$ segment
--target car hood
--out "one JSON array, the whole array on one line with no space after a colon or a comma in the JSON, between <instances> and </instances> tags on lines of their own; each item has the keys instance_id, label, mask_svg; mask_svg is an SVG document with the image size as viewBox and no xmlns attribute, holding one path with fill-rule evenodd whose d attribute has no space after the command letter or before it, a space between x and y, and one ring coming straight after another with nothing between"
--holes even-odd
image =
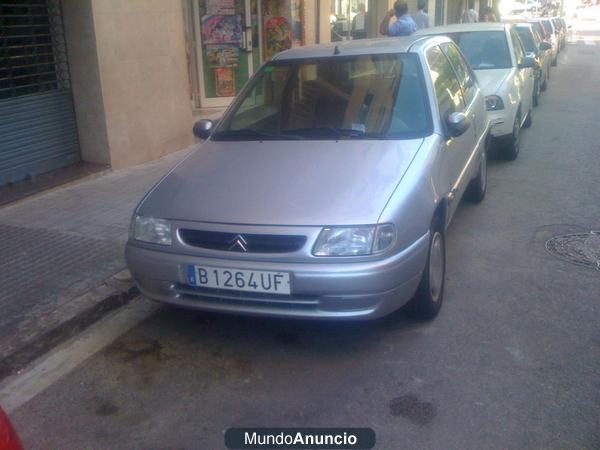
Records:
<instances>
[{"instance_id":1,"label":"car hood","mask_svg":"<svg viewBox=\"0 0 600 450\"><path fill-rule=\"evenodd\" d=\"M476 76L479 83L480 87L485 95L492 95L498 93L502 85L506 79L511 73L512 69L488 69L484 70L476 70Z\"/></svg>"},{"instance_id":2,"label":"car hood","mask_svg":"<svg viewBox=\"0 0 600 450\"><path fill-rule=\"evenodd\" d=\"M387 202L422 144L423 139L398 141L347 140L333 141L302 141L226 142L206 141L154 187L142 202L137 213L142 215L177 220L225 223L277 225L340 225L376 223Z\"/></svg>"}]
</instances>

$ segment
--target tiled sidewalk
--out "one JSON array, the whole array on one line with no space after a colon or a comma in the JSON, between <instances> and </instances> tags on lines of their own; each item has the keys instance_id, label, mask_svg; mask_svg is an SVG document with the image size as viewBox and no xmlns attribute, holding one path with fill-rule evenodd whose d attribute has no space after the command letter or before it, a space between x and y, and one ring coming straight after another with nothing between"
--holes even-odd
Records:
<instances>
[{"instance_id":1,"label":"tiled sidewalk","mask_svg":"<svg viewBox=\"0 0 600 450\"><path fill-rule=\"evenodd\" d=\"M92 290L106 288L106 280L125 268L123 252L130 218L134 208L146 191L189 152L188 148L155 161L127 169L112 172L49 191L0 208L0 362L17 351L90 306L90 300L82 301L82 296ZM110 289L99 291L109 293Z\"/></svg>"}]
</instances>

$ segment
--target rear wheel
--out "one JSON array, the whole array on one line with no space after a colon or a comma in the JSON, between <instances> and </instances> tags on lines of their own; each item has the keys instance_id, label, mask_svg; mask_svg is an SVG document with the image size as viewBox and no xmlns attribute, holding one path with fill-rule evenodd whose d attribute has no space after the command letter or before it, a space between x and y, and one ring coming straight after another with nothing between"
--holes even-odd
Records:
<instances>
[{"instance_id":1,"label":"rear wheel","mask_svg":"<svg viewBox=\"0 0 600 450\"><path fill-rule=\"evenodd\" d=\"M542 92L546 91L547 87L547 82L549 78L549 71L548 69L546 77L544 78L543 82L540 87L540 91Z\"/></svg>"},{"instance_id":2,"label":"rear wheel","mask_svg":"<svg viewBox=\"0 0 600 450\"><path fill-rule=\"evenodd\" d=\"M446 258L445 260L445 237L442 221L439 217L435 217L430 229L430 236L428 256L421 280L415 295L411 301L407 304L406 311L410 316L421 319L432 319L439 313L443 300Z\"/></svg>"},{"instance_id":3,"label":"rear wheel","mask_svg":"<svg viewBox=\"0 0 600 450\"><path fill-rule=\"evenodd\" d=\"M521 114L517 113L513 127L513 131L510 137L510 140L505 146L502 150L502 156L507 160L515 160L518 156L520 148L520 115Z\"/></svg>"},{"instance_id":4,"label":"rear wheel","mask_svg":"<svg viewBox=\"0 0 600 450\"><path fill-rule=\"evenodd\" d=\"M466 195L468 200L474 203L480 203L484 198L486 193L487 185L487 150L484 150L481 155L480 160L480 164L477 176L471 181L467 189Z\"/></svg>"},{"instance_id":5,"label":"rear wheel","mask_svg":"<svg viewBox=\"0 0 600 450\"><path fill-rule=\"evenodd\" d=\"M539 104L540 88L540 84L538 79L536 79L534 83L533 105L535 107L537 107Z\"/></svg>"},{"instance_id":6,"label":"rear wheel","mask_svg":"<svg viewBox=\"0 0 600 450\"><path fill-rule=\"evenodd\" d=\"M530 109L524 122L523 127L526 128L530 128L533 122L532 113L533 112L532 109Z\"/></svg>"}]
</instances>

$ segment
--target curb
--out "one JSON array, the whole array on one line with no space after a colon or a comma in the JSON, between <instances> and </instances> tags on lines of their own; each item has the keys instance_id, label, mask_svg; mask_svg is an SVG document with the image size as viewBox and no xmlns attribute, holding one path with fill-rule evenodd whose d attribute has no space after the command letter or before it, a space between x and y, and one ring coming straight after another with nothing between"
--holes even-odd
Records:
<instances>
[{"instance_id":1,"label":"curb","mask_svg":"<svg viewBox=\"0 0 600 450\"><path fill-rule=\"evenodd\" d=\"M103 285L76 298L71 302L83 305L73 316L59 323L54 327L36 336L22 347L17 349L4 358L0 360L0 381L12 375L16 374L31 362L48 352L57 346L78 334L102 318L108 313L124 306L141 294L125 270L108 279Z\"/></svg>"}]
</instances>

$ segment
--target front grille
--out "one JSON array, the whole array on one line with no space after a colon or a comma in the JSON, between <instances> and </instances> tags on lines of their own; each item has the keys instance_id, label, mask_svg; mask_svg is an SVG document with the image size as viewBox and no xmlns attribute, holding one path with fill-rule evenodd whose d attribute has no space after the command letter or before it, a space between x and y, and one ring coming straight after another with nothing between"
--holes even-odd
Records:
<instances>
[{"instance_id":1,"label":"front grille","mask_svg":"<svg viewBox=\"0 0 600 450\"><path fill-rule=\"evenodd\" d=\"M245 234L218 232L187 229L180 229L179 234L183 242L189 245L196 247L214 250L238 252L261 253L285 253L297 251L306 243L306 236L296 235Z\"/></svg>"},{"instance_id":2,"label":"front grille","mask_svg":"<svg viewBox=\"0 0 600 450\"><path fill-rule=\"evenodd\" d=\"M290 296L286 296L262 293L246 292L230 290L202 288L181 284L177 284L174 289L179 295L187 298L222 304L270 308L293 309L302 309L307 310L316 309L319 305L319 300L318 296L312 295L304 295L298 294Z\"/></svg>"}]
</instances>

